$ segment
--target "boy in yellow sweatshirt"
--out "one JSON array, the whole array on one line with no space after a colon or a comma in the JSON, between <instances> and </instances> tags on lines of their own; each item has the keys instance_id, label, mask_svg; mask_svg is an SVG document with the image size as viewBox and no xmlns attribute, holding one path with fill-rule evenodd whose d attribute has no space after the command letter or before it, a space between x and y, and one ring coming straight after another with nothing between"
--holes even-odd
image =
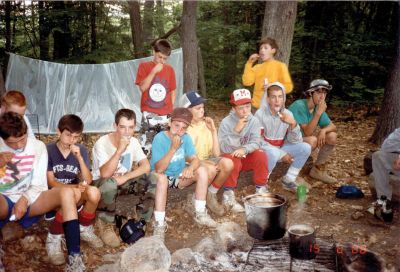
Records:
<instances>
[{"instance_id":1,"label":"boy in yellow sweatshirt","mask_svg":"<svg viewBox=\"0 0 400 272\"><path fill-rule=\"evenodd\" d=\"M287 94L293 91L293 84L287 67L285 63L275 60L274 57L278 50L277 42L273 39L268 37L261 40L259 48L259 54L255 53L251 55L245 65L244 72L242 76L242 82L244 86L250 86L254 85L252 102L252 106L257 109L260 107L260 103L264 93L264 84L268 85L268 82L273 82L278 81L283 84ZM262 63L254 65L254 63L259 60L263 62Z\"/></svg>"}]
</instances>

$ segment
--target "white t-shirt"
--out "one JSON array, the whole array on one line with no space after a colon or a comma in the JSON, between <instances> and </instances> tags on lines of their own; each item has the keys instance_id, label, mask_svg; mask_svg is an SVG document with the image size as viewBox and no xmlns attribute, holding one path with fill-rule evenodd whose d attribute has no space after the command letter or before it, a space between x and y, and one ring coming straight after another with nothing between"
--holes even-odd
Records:
<instances>
[{"instance_id":1,"label":"white t-shirt","mask_svg":"<svg viewBox=\"0 0 400 272\"><path fill-rule=\"evenodd\" d=\"M29 198L29 203L34 203L42 192L48 190L47 179L47 169L48 159L46 147L44 143L34 138L28 137L26 146L21 152L17 152L6 145L2 138L0 138L0 152L8 151L14 153L12 160L2 168L0 168L0 193L9 197L14 203L18 201L22 194Z\"/></svg>"},{"instance_id":2,"label":"white t-shirt","mask_svg":"<svg viewBox=\"0 0 400 272\"><path fill-rule=\"evenodd\" d=\"M92 170L93 180L97 180L101 177L100 172L100 167L104 165L115 153L117 149L110 140L109 135L111 134L107 134L99 138L96 142L93 148L92 155L93 153L93 166ZM116 171L115 170L114 175L122 175L130 171L134 162L138 162L142 160L147 158L142 149L138 141L135 137L131 137L130 142L125 151L120 157Z\"/></svg>"}]
</instances>

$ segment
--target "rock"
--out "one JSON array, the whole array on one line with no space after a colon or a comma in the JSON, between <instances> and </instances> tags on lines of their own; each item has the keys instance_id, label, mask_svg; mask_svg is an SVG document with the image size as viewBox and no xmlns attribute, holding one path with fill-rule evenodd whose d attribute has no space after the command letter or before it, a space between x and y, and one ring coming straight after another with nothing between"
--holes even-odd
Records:
<instances>
[{"instance_id":1,"label":"rock","mask_svg":"<svg viewBox=\"0 0 400 272\"><path fill-rule=\"evenodd\" d=\"M364 209L364 207L359 205L351 205L350 207L353 209L360 211L363 211Z\"/></svg>"},{"instance_id":2,"label":"rock","mask_svg":"<svg viewBox=\"0 0 400 272\"><path fill-rule=\"evenodd\" d=\"M120 263L119 271L131 272L135 271L139 272L143 271L150 272L167 272L171 264L171 255L169 251L161 240L156 237L147 237L141 239L137 242L131 246L124 250L121 256Z\"/></svg>"},{"instance_id":3,"label":"rock","mask_svg":"<svg viewBox=\"0 0 400 272\"><path fill-rule=\"evenodd\" d=\"M103 256L103 259L102 257L104 263L115 263L121 258L121 254L123 253L117 252L119 253L111 254L107 254Z\"/></svg>"},{"instance_id":4,"label":"rock","mask_svg":"<svg viewBox=\"0 0 400 272\"><path fill-rule=\"evenodd\" d=\"M358 211L354 212L351 216L351 217L353 220L357 220L360 219L360 218L365 216L364 213L360 212L361 211Z\"/></svg>"},{"instance_id":5,"label":"rock","mask_svg":"<svg viewBox=\"0 0 400 272\"><path fill-rule=\"evenodd\" d=\"M223 250L221 245L216 243L215 240L210 238L211 237L207 237L203 239L198 243L198 244L194 246L193 251L200 253L206 258L211 260L215 260L217 256Z\"/></svg>"},{"instance_id":6,"label":"rock","mask_svg":"<svg viewBox=\"0 0 400 272\"><path fill-rule=\"evenodd\" d=\"M368 247L369 247L376 243L378 239L377 238L376 234L374 233L370 235L368 241Z\"/></svg>"},{"instance_id":7,"label":"rock","mask_svg":"<svg viewBox=\"0 0 400 272\"><path fill-rule=\"evenodd\" d=\"M220 224L217 228L216 236L216 240L224 247L224 251L231 252L236 250L240 251L244 251L246 252L250 250L253 244L253 239L243 230L241 226L236 223L232 222L227 222Z\"/></svg>"},{"instance_id":8,"label":"rock","mask_svg":"<svg viewBox=\"0 0 400 272\"><path fill-rule=\"evenodd\" d=\"M20 243L23 249L27 251L40 250L43 248L43 242L40 238L40 237L34 234L33 235L27 236L20 240Z\"/></svg>"},{"instance_id":9,"label":"rock","mask_svg":"<svg viewBox=\"0 0 400 272\"><path fill-rule=\"evenodd\" d=\"M109 272L118 271L118 265L116 264L107 264L103 265L94 270L94 272Z\"/></svg>"},{"instance_id":10,"label":"rock","mask_svg":"<svg viewBox=\"0 0 400 272\"><path fill-rule=\"evenodd\" d=\"M397 202L397 203L400 202L400 176L390 175L390 183L392 187L393 192L392 193L392 201ZM368 180L370 190L373 196L376 198L375 180L374 175L375 174L371 173Z\"/></svg>"},{"instance_id":11,"label":"rock","mask_svg":"<svg viewBox=\"0 0 400 272\"><path fill-rule=\"evenodd\" d=\"M184 264L195 264L196 262L194 255L194 252L189 248L183 248L178 250L177 250L173 253L171 257L172 261L171 260L171 265Z\"/></svg>"}]
</instances>

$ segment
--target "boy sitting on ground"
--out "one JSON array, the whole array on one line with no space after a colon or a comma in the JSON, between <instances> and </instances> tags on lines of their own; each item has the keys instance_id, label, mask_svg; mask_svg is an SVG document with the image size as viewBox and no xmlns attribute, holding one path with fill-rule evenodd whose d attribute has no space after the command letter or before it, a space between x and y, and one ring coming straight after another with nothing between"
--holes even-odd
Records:
<instances>
[{"instance_id":1,"label":"boy sitting on ground","mask_svg":"<svg viewBox=\"0 0 400 272\"><path fill-rule=\"evenodd\" d=\"M284 86L277 81L266 86L266 90L262 100L261 105L255 114L260 123L262 128L262 142L261 147L268 156L268 170L270 174L275 167L278 161L284 162L291 165L286 174L282 180L283 188L292 191L296 190L299 179L298 175L308 158L311 152L311 148L309 144L303 142L300 128L290 111L285 108L286 95Z\"/></svg>"},{"instance_id":2,"label":"boy sitting on ground","mask_svg":"<svg viewBox=\"0 0 400 272\"><path fill-rule=\"evenodd\" d=\"M82 145L76 143L79 141L84 126L82 121L78 116L71 114L62 116L59 121L57 130L58 140L47 145L48 158L47 179L49 188L62 187L72 187L80 190L81 196L78 206L83 204L83 208L79 211L80 233L81 239L87 242L91 247L98 248L103 246L103 242L94 234L93 223L96 214L96 210L100 197L100 191L95 187L90 185L92 182L92 176L90 172L90 163L87 149ZM55 217L50 226L46 244L46 248L51 261L54 265L59 265L64 263L64 257L61 245L64 232L62 226L62 214L58 212Z\"/></svg>"},{"instance_id":3,"label":"boy sitting on ground","mask_svg":"<svg viewBox=\"0 0 400 272\"><path fill-rule=\"evenodd\" d=\"M25 228L29 227L40 219L40 216L47 212L57 209L61 210L63 217L63 221L62 226L64 230L68 256L67 271L84 271L85 267L80 252L80 234L78 216L76 207L77 203L81 197L81 193L79 189L71 187L59 187L48 190L46 177L46 173L48 158L44 143L35 139L27 136L27 126L22 116L13 112L8 112L0 115L0 229L10 221L16 221Z\"/></svg>"},{"instance_id":4,"label":"boy sitting on ground","mask_svg":"<svg viewBox=\"0 0 400 272\"><path fill-rule=\"evenodd\" d=\"M99 228L100 236L104 243L112 247L120 247L120 241L114 230L115 215L116 209L116 200L118 195L144 193L139 190L143 185L146 191L148 184L139 184L143 180L139 179L150 172L150 165L138 141L134 136L136 121L136 116L135 112L129 109L119 109L115 115L114 132L104 135L97 140L93 148L93 184L100 189L101 197L98 207L99 210L96 224ZM138 163L138 167L132 170L134 163Z\"/></svg>"},{"instance_id":5,"label":"boy sitting on ground","mask_svg":"<svg viewBox=\"0 0 400 272\"><path fill-rule=\"evenodd\" d=\"M229 158L233 161L234 167L230 175L224 184L223 203L225 207L235 213L244 212L243 206L236 201L234 191L237 187L239 175L242 170L245 171L253 170L254 173L253 180L256 186L256 193L264 193L268 192L267 186L268 176L268 164L266 154L260 149L260 122L251 113L251 98L250 91L246 89L237 89L231 93L230 102L232 106L232 110L229 115L222 120L219 130L219 141L223 157Z\"/></svg>"},{"instance_id":6,"label":"boy sitting on ground","mask_svg":"<svg viewBox=\"0 0 400 272\"><path fill-rule=\"evenodd\" d=\"M218 140L217 129L212 118L210 117L205 117L204 106L205 99L196 92L192 91L189 91L182 96L180 100L181 106L189 109L193 116L191 124L186 131L191 137L194 143L197 152L197 156L201 161L201 162L207 169L210 184L208 188L207 197L207 207L216 215L221 216L225 213L224 206L219 203L217 197L217 192L222 186L229 175L233 168L233 162L228 158L220 158L221 153Z\"/></svg>"},{"instance_id":7,"label":"boy sitting on ground","mask_svg":"<svg viewBox=\"0 0 400 272\"><path fill-rule=\"evenodd\" d=\"M164 241L166 228L165 215L165 209L166 205L168 188L184 188L196 182L195 194L194 205L194 219L196 223L210 227L216 227L217 223L208 215L206 207L206 199L208 183L207 171L205 167L200 165L200 162L196 155L196 151L191 138L186 132L192 120L192 114L187 108L176 108L171 115L171 119L168 130L158 133L155 137L152 144L152 150L151 167L157 180L156 197L154 216L155 217L154 234Z\"/></svg>"}]
</instances>

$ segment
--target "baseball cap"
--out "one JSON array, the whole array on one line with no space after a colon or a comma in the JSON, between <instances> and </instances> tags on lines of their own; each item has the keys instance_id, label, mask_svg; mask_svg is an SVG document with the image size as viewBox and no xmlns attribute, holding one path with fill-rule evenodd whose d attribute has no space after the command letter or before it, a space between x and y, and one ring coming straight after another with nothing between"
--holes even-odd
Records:
<instances>
[{"instance_id":1,"label":"baseball cap","mask_svg":"<svg viewBox=\"0 0 400 272\"><path fill-rule=\"evenodd\" d=\"M249 90L245 89L237 89L233 91L230 97L230 103L233 105L240 105L248 103L251 103L251 95Z\"/></svg>"},{"instance_id":2,"label":"baseball cap","mask_svg":"<svg viewBox=\"0 0 400 272\"><path fill-rule=\"evenodd\" d=\"M171 115L171 121L180 121L190 125L191 122L193 117L192 113L186 108L179 107L174 109Z\"/></svg>"},{"instance_id":3,"label":"baseball cap","mask_svg":"<svg viewBox=\"0 0 400 272\"><path fill-rule=\"evenodd\" d=\"M186 92L188 93L183 94L180 100L180 106L183 107L188 108L196 106L202 104L206 101L206 99L199 95L197 92L193 91Z\"/></svg>"},{"instance_id":4,"label":"baseball cap","mask_svg":"<svg viewBox=\"0 0 400 272\"><path fill-rule=\"evenodd\" d=\"M329 91L332 90L332 85L329 84L327 80L321 79L314 79L310 84L309 90L308 88L305 92L305 93L309 93L314 91L320 88L325 89Z\"/></svg>"}]
</instances>

